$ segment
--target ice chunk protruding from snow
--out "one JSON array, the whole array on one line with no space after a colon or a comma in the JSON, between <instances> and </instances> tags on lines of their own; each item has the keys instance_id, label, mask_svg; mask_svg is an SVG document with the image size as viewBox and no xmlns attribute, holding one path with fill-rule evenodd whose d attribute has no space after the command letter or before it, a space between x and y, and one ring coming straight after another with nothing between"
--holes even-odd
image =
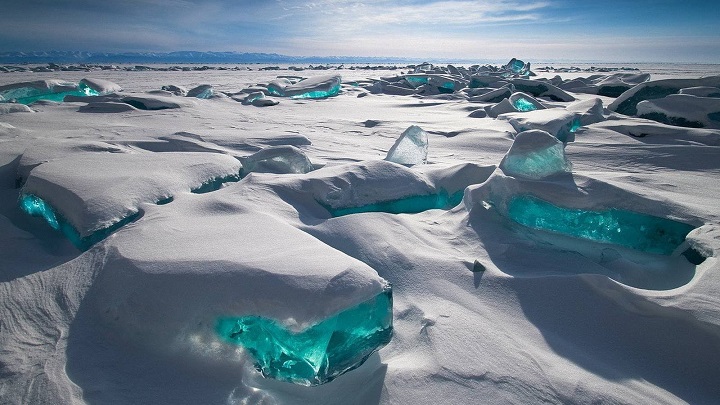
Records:
<instances>
[{"instance_id":1,"label":"ice chunk protruding from snow","mask_svg":"<svg viewBox=\"0 0 720 405\"><path fill-rule=\"evenodd\" d=\"M564 145L555 137L543 130L530 130L519 133L516 137L510 149L500 163L500 167L506 175L534 180L538 180L555 174L571 172L572 166L565 156Z\"/></svg>"},{"instance_id":2,"label":"ice chunk protruding from snow","mask_svg":"<svg viewBox=\"0 0 720 405\"><path fill-rule=\"evenodd\" d=\"M67 96L95 96L101 94L84 82L78 84L54 80L39 80L41 81L25 82L0 86L0 102L14 102L27 105L31 104L39 100L45 100L61 102Z\"/></svg>"},{"instance_id":3,"label":"ice chunk protruding from snow","mask_svg":"<svg viewBox=\"0 0 720 405\"><path fill-rule=\"evenodd\" d=\"M428 135L423 129L416 125L412 125L403 132L388 152L385 160L404 165L410 165L425 164L427 160L428 148Z\"/></svg>"},{"instance_id":4,"label":"ice chunk protruding from snow","mask_svg":"<svg viewBox=\"0 0 720 405\"><path fill-rule=\"evenodd\" d=\"M441 190L439 193L411 196L396 200L382 201L357 207L336 208L326 207L333 217L362 213L373 212L381 212L395 214L413 214L423 212L432 209L439 209L448 210L458 205L462 200L464 190L460 190L450 195L446 190Z\"/></svg>"},{"instance_id":5,"label":"ice chunk protruding from snow","mask_svg":"<svg viewBox=\"0 0 720 405\"><path fill-rule=\"evenodd\" d=\"M520 113L510 113L501 115L500 118L507 119L518 133L529 130L538 129L545 131L553 135L564 143L570 142L574 141L574 135L581 125L580 118L580 114L560 109L554 108Z\"/></svg>"},{"instance_id":6,"label":"ice chunk protruding from snow","mask_svg":"<svg viewBox=\"0 0 720 405\"><path fill-rule=\"evenodd\" d=\"M200 85L192 89L187 92L186 97L193 97L201 99L207 99L211 98L214 94L213 86L208 84L203 84L205 85Z\"/></svg>"},{"instance_id":7,"label":"ice chunk protruding from snow","mask_svg":"<svg viewBox=\"0 0 720 405\"><path fill-rule=\"evenodd\" d=\"M642 118L647 118L667 124L685 127L704 128L711 128L716 129L720 128L720 98L704 97L699 97L687 94L674 94L663 98L651 100L643 101L637 104L637 115Z\"/></svg>"},{"instance_id":8,"label":"ice chunk protruding from snow","mask_svg":"<svg viewBox=\"0 0 720 405\"><path fill-rule=\"evenodd\" d=\"M577 99L561 89L546 81L517 78L511 81L517 90L531 94L536 97L545 97L554 101L567 102L575 101Z\"/></svg>"},{"instance_id":9,"label":"ice chunk protruding from snow","mask_svg":"<svg viewBox=\"0 0 720 405\"><path fill-rule=\"evenodd\" d=\"M62 232L73 245L79 250L84 251L88 249L93 245L101 241L122 227L138 218L140 213L132 214L106 228L100 229L86 236L81 236L79 232L63 217L57 213L53 207L41 198L31 194L22 194L19 199L19 203L21 210L31 216L40 217L54 230Z\"/></svg>"},{"instance_id":10,"label":"ice chunk protruding from snow","mask_svg":"<svg viewBox=\"0 0 720 405\"><path fill-rule=\"evenodd\" d=\"M310 99L325 98L335 96L340 92L341 84L341 75L324 75L306 79L294 84L288 85L282 90L282 96L300 99Z\"/></svg>"},{"instance_id":11,"label":"ice chunk protruding from snow","mask_svg":"<svg viewBox=\"0 0 720 405\"><path fill-rule=\"evenodd\" d=\"M602 100L598 98L578 101L566 106L567 111L580 114L579 120L581 125L584 126L600 122L605 120L604 111Z\"/></svg>"},{"instance_id":12,"label":"ice chunk protruding from snow","mask_svg":"<svg viewBox=\"0 0 720 405\"><path fill-rule=\"evenodd\" d=\"M534 98L524 93L520 92L517 92L512 94L509 98L510 102L515 109L520 112L525 112L539 110L547 108Z\"/></svg>"},{"instance_id":13,"label":"ice chunk protruding from snow","mask_svg":"<svg viewBox=\"0 0 720 405\"><path fill-rule=\"evenodd\" d=\"M504 66L503 65L503 70L507 71L509 75L510 74L522 76L526 76L530 75L530 63L526 63L521 60L513 58Z\"/></svg>"},{"instance_id":14,"label":"ice chunk protruding from snow","mask_svg":"<svg viewBox=\"0 0 720 405\"><path fill-rule=\"evenodd\" d=\"M388 285L382 293L352 308L347 309L300 332L292 332L275 321L258 316L226 317L219 319L216 328L218 334L225 340L245 347L255 358L257 368L262 372L263 376L307 386L317 385L329 382L338 376L358 367L373 353L390 342L392 335L392 298L391 289Z\"/></svg>"},{"instance_id":15,"label":"ice chunk protruding from snow","mask_svg":"<svg viewBox=\"0 0 720 405\"><path fill-rule=\"evenodd\" d=\"M663 98L669 95L678 93L681 89L693 87L720 87L720 76L710 76L697 79L666 79L641 83L624 92L607 107L611 110L626 115L637 115L637 104L642 101Z\"/></svg>"},{"instance_id":16,"label":"ice chunk protruding from snow","mask_svg":"<svg viewBox=\"0 0 720 405\"><path fill-rule=\"evenodd\" d=\"M251 172L283 174L300 174L307 173L315 169L307 156L299 148L289 145L280 145L267 147L247 157L241 157L242 169L243 176Z\"/></svg>"},{"instance_id":17,"label":"ice chunk protruding from snow","mask_svg":"<svg viewBox=\"0 0 720 405\"><path fill-rule=\"evenodd\" d=\"M86 86L91 89L98 93L99 95L103 95L122 91L122 87L115 83L107 80L94 78L85 78L80 81L80 85Z\"/></svg>"},{"instance_id":18,"label":"ice chunk protruding from snow","mask_svg":"<svg viewBox=\"0 0 720 405\"><path fill-rule=\"evenodd\" d=\"M536 229L560 233L580 238L601 242L615 244L650 253L670 255L684 242L686 236L694 227L690 225L667 219L623 210L611 209L604 211L593 211L578 209L562 208L530 195L519 195L512 198L508 204L508 214L511 219L520 224Z\"/></svg>"}]
</instances>

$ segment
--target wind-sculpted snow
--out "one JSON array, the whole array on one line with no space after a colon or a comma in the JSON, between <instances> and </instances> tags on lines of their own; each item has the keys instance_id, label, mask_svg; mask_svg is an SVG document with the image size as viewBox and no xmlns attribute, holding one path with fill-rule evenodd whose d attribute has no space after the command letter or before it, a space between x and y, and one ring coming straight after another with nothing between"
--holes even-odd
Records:
<instances>
[{"instance_id":1,"label":"wind-sculpted snow","mask_svg":"<svg viewBox=\"0 0 720 405\"><path fill-rule=\"evenodd\" d=\"M667 124L686 127L701 128L709 128L720 129L720 98L706 97L699 97L694 95L684 94L674 94L658 99L642 101L637 104L637 115L642 118L647 118Z\"/></svg>"},{"instance_id":2,"label":"wind-sculpted snow","mask_svg":"<svg viewBox=\"0 0 720 405\"><path fill-rule=\"evenodd\" d=\"M262 213L262 207L242 202L242 187L229 187L200 201L190 197L178 198L165 206L151 206L132 230L122 229L107 243L108 254L96 284L97 292L93 299L97 316L118 334L141 345L165 347L164 351L174 354L191 353L208 361L218 361L223 352L231 353L237 363L256 363L266 376L305 385L322 384L360 365L369 355L387 343L392 333L392 306L390 286L368 266L331 248L280 219ZM206 349L219 343L226 349L215 352ZM234 344L239 344L247 350L235 354ZM192 246L202 245L202 255ZM146 247L163 247L160 251Z\"/></svg>"},{"instance_id":3,"label":"wind-sculpted snow","mask_svg":"<svg viewBox=\"0 0 720 405\"><path fill-rule=\"evenodd\" d=\"M707 79L663 82L633 68L542 68L515 60L503 65L305 66L88 66L86 85L105 95L64 97L62 102L0 103L0 111L34 111L0 115L0 403L49 404L371 404L513 403L715 403L720 394L716 371L720 362L720 267L720 217L717 212L720 130L714 127L717 84ZM31 82L47 71L73 86L87 73L50 66L0 67L0 85ZM390 146L413 124L433 145L413 163L385 161ZM210 100L184 96L200 83L213 83ZM606 106L629 100L636 110L631 117ZM302 87L318 101L289 97L285 90ZM666 86L672 92L657 97L641 89ZM683 66L682 78L711 66ZM664 64L652 72L676 78ZM109 79L123 84L122 90L96 78ZM703 123L703 128L680 127L688 122Z\"/></svg>"},{"instance_id":4,"label":"wind-sculpted snow","mask_svg":"<svg viewBox=\"0 0 720 405\"><path fill-rule=\"evenodd\" d=\"M96 232L105 232L116 224L136 215L143 203L152 203L193 189L197 192L207 188L217 188L214 180L218 178L238 180L240 162L234 158L223 154L190 153L135 154L121 153L107 155L100 153L84 153L43 163L32 169L22 189L22 194L39 198L76 231L80 240L97 241ZM51 226L57 230L59 225L45 216ZM89 243L83 242L79 246L87 248Z\"/></svg>"}]
</instances>

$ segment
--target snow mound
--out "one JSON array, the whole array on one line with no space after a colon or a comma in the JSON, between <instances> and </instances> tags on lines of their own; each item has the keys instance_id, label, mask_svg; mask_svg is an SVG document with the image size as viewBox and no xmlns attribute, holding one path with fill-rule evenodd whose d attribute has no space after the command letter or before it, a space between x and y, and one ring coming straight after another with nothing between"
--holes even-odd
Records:
<instances>
[{"instance_id":1,"label":"snow mound","mask_svg":"<svg viewBox=\"0 0 720 405\"><path fill-rule=\"evenodd\" d=\"M81 106L78 110L79 112L94 113L116 113L132 111L136 111L138 109L127 103L107 101L109 102L91 102L84 106Z\"/></svg>"},{"instance_id":2,"label":"snow mound","mask_svg":"<svg viewBox=\"0 0 720 405\"><path fill-rule=\"evenodd\" d=\"M191 107L196 105L193 101L179 98L163 96L145 95L135 95L131 96L122 97L121 101L138 109L145 110L158 110Z\"/></svg>"},{"instance_id":3,"label":"snow mound","mask_svg":"<svg viewBox=\"0 0 720 405\"><path fill-rule=\"evenodd\" d=\"M8 103L0 103L0 115L5 114L20 112L35 112L31 108L26 105L22 104Z\"/></svg>"},{"instance_id":4,"label":"snow mound","mask_svg":"<svg viewBox=\"0 0 720 405\"><path fill-rule=\"evenodd\" d=\"M55 160L39 165L32 170L21 191L23 195L39 197L51 207L78 232L80 238L86 238L137 213L143 203L153 203L202 186L206 182L230 176L238 176L241 164L234 158L223 154L194 153L131 154L126 153L78 153L72 156Z\"/></svg>"},{"instance_id":5,"label":"snow mound","mask_svg":"<svg viewBox=\"0 0 720 405\"><path fill-rule=\"evenodd\" d=\"M199 356L213 360L256 361L263 366L264 354L250 343L242 341L236 322L250 316L263 318L295 333L302 332L326 319L388 293L388 284L369 266L340 252L273 216L260 213L257 208L243 203L238 187L231 187L201 199L186 195L165 206L149 206L143 218L134 223L132 230L121 230L105 244L106 258L94 287L91 306L99 318L119 335L140 345L182 356ZM275 335L280 342L269 340L264 348L280 351L280 356L264 369L267 375L310 385L321 382L303 373L303 380L288 378L314 361L279 361L284 351L287 360L298 354L291 343ZM384 330L391 331L391 301L373 308L384 320ZM248 351L238 351L226 342L234 340L246 346L258 359L248 358ZM359 327L365 316L357 316L350 327ZM370 354L365 351L357 361L361 362ZM305 343L322 346L322 341Z\"/></svg>"},{"instance_id":6,"label":"snow mound","mask_svg":"<svg viewBox=\"0 0 720 405\"><path fill-rule=\"evenodd\" d=\"M613 111L626 115L633 116L637 114L637 104L642 101L662 98L672 94L678 94L681 89L695 87L720 87L720 76L712 76L696 79L669 79L650 81L639 84L623 93L612 102L607 108Z\"/></svg>"},{"instance_id":7,"label":"snow mound","mask_svg":"<svg viewBox=\"0 0 720 405\"><path fill-rule=\"evenodd\" d=\"M528 181L506 176L496 171L484 184L470 187L465 194L465 204L471 212L471 223L487 223L488 229L501 229L489 225L497 222L504 224L502 234L486 234L479 226L475 227L481 238L490 237L497 238L498 242L519 236L524 237L539 255L543 249L577 252L595 264L579 272L601 274L632 287L651 290L665 290L677 288L688 283L695 276L695 264L684 256L693 255L688 234L701 223L695 218L682 215L682 208L665 201L654 201L611 186L597 180L576 175L566 181ZM675 218L685 218L681 222Z\"/></svg>"},{"instance_id":8,"label":"snow mound","mask_svg":"<svg viewBox=\"0 0 720 405\"><path fill-rule=\"evenodd\" d=\"M720 129L720 98L702 97L686 94L673 94L666 97L652 100L642 101L637 104L637 115L642 118L646 118L667 124L686 127Z\"/></svg>"}]
</instances>

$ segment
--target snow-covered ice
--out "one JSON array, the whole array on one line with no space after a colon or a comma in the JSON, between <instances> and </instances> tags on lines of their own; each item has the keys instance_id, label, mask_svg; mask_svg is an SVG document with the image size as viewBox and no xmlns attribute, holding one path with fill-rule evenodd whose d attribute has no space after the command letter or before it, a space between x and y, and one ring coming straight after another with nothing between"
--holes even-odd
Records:
<instances>
[{"instance_id":1,"label":"snow-covered ice","mask_svg":"<svg viewBox=\"0 0 720 405\"><path fill-rule=\"evenodd\" d=\"M639 404L718 403L720 351L720 212L720 130L718 126L718 76L688 77L697 67L685 67L674 73L649 65L650 71L552 68L514 59L500 66L418 65L367 69L357 66L292 69L288 67L188 70L149 69L37 72L12 68L0 74L0 329L0 402L12 404L256 404L625 403Z\"/></svg>"}]
</instances>

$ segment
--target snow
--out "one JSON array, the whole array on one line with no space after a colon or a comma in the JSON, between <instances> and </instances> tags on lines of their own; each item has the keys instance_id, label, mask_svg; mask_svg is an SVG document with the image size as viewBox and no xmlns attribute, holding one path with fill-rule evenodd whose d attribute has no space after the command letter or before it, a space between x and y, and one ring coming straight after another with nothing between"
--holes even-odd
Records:
<instances>
[{"instance_id":1,"label":"snow","mask_svg":"<svg viewBox=\"0 0 720 405\"><path fill-rule=\"evenodd\" d=\"M280 404L595 403L715 403L720 396L717 373L720 362L720 268L719 162L720 132L717 127L691 128L641 117L646 110L710 124L716 78L694 79L656 67L653 74L549 69L542 71L533 66L522 79L501 66L422 66L391 69L306 69L300 72L253 70L52 72L55 81L76 86L84 77L109 94L33 103L30 108L0 102L0 108L35 112L0 115L0 396L3 403L72 404ZM307 331L380 296L392 286L392 338L357 354L348 371L312 388L276 372L294 364L272 361L263 366L233 330L224 336L221 320L259 319L279 334ZM27 215L18 205L23 194L41 198L82 236L111 229L80 249L40 218ZM408 166L384 160L400 133L421 127L429 145L426 163ZM507 160L547 150L556 152L541 176L525 176ZM302 156L302 170L247 170L246 163L269 156ZM49 87L42 74L27 72L0 73L1 88ZM282 102L268 109L242 103L254 91L266 100L272 94ZM209 84L217 98L188 98L186 90ZM662 250L642 246L654 235L676 235ZM511 102L520 91L537 110L520 112ZM320 98L291 98L288 87L298 95L329 92ZM429 82L412 87L405 77L426 77ZM501 104L511 109L492 115L493 107ZM632 236L615 239L617 229ZM585 226L603 220L610 226ZM663 87L650 95L644 88Z\"/></svg>"}]
</instances>

